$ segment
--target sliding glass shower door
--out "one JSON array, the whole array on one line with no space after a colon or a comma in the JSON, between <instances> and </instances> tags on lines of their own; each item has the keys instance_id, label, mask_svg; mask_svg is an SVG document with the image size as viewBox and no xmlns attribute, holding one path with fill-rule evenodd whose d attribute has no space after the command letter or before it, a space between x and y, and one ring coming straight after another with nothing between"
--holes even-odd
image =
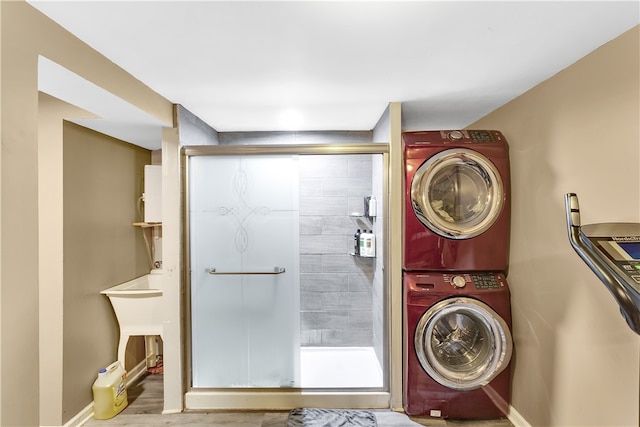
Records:
<instances>
[{"instance_id":1,"label":"sliding glass shower door","mask_svg":"<svg viewBox=\"0 0 640 427\"><path fill-rule=\"evenodd\" d=\"M298 387L300 366L300 301L298 281L299 272L298 157L290 155L226 156L196 156L188 158L188 210L190 255L191 355L193 388L263 387Z\"/></svg>"}]
</instances>

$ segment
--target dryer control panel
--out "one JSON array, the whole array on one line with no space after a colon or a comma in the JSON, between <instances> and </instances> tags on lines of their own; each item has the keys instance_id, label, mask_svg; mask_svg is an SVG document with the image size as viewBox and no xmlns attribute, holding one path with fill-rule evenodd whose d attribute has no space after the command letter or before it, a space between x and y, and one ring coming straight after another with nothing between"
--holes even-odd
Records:
<instances>
[{"instance_id":1,"label":"dryer control panel","mask_svg":"<svg viewBox=\"0 0 640 427\"><path fill-rule=\"evenodd\" d=\"M414 145L465 143L473 144L478 143L505 143L506 140L500 131L492 130L435 130L431 131L415 131L403 133L403 139L405 144Z\"/></svg>"},{"instance_id":2,"label":"dryer control panel","mask_svg":"<svg viewBox=\"0 0 640 427\"><path fill-rule=\"evenodd\" d=\"M454 130L452 131L440 131L441 138L446 139L453 140L451 141L469 140L473 142L495 142L501 140L501 134L494 131L482 130Z\"/></svg>"}]
</instances>

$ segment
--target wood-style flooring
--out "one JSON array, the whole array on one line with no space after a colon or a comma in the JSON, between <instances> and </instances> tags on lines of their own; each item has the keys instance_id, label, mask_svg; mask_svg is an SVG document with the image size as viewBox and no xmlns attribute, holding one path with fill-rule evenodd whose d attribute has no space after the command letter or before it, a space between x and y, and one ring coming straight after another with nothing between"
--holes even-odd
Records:
<instances>
[{"instance_id":1,"label":"wood-style flooring","mask_svg":"<svg viewBox=\"0 0 640 427\"><path fill-rule=\"evenodd\" d=\"M170 426L194 426L255 427L285 427L288 413L279 411L269 412L256 411L242 412L228 412L214 411L210 412L196 411L187 411L177 414L162 415L163 399L163 379L162 374L146 374L141 379L128 387L128 406L120 414L108 420L100 420L90 419L83 426L112 426L135 427ZM507 419L473 421L455 421L426 418L409 418L404 414L390 411L374 410L379 427L419 427L423 426L446 427L514 427Z\"/></svg>"}]
</instances>

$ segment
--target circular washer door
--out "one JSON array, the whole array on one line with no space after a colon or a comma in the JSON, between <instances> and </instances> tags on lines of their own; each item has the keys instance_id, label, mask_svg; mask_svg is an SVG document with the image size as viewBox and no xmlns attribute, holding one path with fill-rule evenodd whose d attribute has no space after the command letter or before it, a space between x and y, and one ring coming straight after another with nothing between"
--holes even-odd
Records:
<instances>
[{"instance_id":1,"label":"circular washer door","mask_svg":"<svg viewBox=\"0 0 640 427\"><path fill-rule=\"evenodd\" d=\"M499 173L491 161L479 153L466 149L449 149L436 154L420 166L414 176L411 186L411 196L413 209L420 222L435 233L446 238L465 239L475 237L491 227L501 213L504 201L503 183Z\"/></svg>"},{"instance_id":2,"label":"circular washer door","mask_svg":"<svg viewBox=\"0 0 640 427\"><path fill-rule=\"evenodd\" d=\"M419 320L414 337L415 350L421 366L435 381L448 388L459 390L471 390L484 386L505 369L511 358L513 346L509 329L505 321L487 305L475 299L463 297L454 297L435 304L427 310Z\"/></svg>"}]
</instances>

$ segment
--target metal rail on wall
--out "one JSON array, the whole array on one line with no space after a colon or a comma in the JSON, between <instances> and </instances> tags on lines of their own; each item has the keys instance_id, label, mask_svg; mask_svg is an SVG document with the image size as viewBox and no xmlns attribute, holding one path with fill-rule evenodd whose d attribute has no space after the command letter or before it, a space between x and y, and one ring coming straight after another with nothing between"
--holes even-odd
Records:
<instances>
[{"instance_id":1,"label":"metal rail on wall","mask_svg":"<svg viewBox=\"0 0 640 427\"><path fill-rule=\"evenodd\" d=\"M565 197L566 218L569 240L573 248L607 288L619 306L621 313L628 325L635 333L640 335L640 223L609 223L593 224L581 226L578 198L575 193L567 193Z\"/></svg>"}]
</instances>

